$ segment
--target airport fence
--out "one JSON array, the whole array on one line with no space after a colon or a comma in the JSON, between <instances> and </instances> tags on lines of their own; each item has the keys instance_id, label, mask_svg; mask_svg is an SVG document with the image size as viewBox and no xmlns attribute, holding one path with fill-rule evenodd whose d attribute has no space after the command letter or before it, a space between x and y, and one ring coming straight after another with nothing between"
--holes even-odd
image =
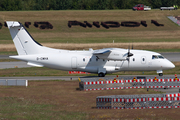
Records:
<instances>
[{"instance_id":1,"label":"airport fence","mask_svg":"<svg viewBox=\"0 0 180 120\"><path fill-rule=\"evenodd\" d=\"M26 86L27 88L28 84L28 80L23 80L9 79L0 79L0 86Z\"/></svg>"},{"instance_id":2,"label":"airport fence","mask_svg":"<svg viewBox=\"0 0 180 120\"><path fill-rule=\"evenodd\" d=\"M122 95L104 96L98 96L96 99L96 107L99 109L138 109L155 108L180 108L180 93L170 93L168 94L151 94L133 95Z\"/></svg>"},{"instance_id":3,"label":"airport fence","mask_svg":"<svg viewBox=\"0 0 180 120\"><path fill-rule=\"evenodd\" d=\"M121 79L117 77L118 78L84 78L80 80L79 84L79 88L82 90L88 91L93 90L103 90L118 89L122 89L139 88L179 88L180 86L180 82L179 78L175 77L176 78L156 78L158 77L151 78L145 79L147 78L138 79L134 77L133 78L131 77L121 78Z\"/></svg>"}]
</instances>

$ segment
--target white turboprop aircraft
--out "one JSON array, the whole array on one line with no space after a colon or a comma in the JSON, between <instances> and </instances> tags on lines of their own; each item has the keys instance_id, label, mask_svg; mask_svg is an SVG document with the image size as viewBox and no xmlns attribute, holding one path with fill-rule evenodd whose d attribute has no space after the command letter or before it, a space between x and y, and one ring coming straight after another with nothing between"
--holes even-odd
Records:
<instances>
[{"instance_id":1,"label":"white turboprop aircraft","mask_svg":"<svg viewBox=\"0 0 180 120\"><path fill-rule=\"evenodd\" d=\"M89 51L73 51L60 49L56 49L45 47L40 44L32 38L25 28L21 23L14 21L7 21L7 24L14 43L18 53L18 55L14 56L10 56L10 58L18 59L19 60L26 61L28 65L39 67L47 67L55 69L70 71L81 71L93 73L97 73L99 77L104 77L107 73L111 73L121 71L157 71L157 72L161 77L163 74L163 70L175 68L175 65L161 55L161 54L154 52L142 50L131 50L131 53L129 49L109 48L101 49L97 50L89 49Z\"/></svg>"}]
</instances>

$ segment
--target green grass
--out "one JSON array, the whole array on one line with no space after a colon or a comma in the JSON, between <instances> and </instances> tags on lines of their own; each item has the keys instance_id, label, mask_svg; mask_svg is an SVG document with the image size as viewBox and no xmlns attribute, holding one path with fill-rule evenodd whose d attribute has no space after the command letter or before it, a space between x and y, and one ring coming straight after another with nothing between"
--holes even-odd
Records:
<instances>
[{"instance_id":1,"label":"green grass","mask_svg":"<svg viewBox=\"0 0 180 120\"><path fill-rule=\"evenodd\" d=\"M17 51L0 51L0 55L17 55Z\"/></svg>"},{"instance_id":2,"label":"green grass","mask_svg":"<svg viewBox=\"0 0 180 120\"><path fill-rule=\"evenodd\" d=\"M97 42L99 43L112 41L114 38L118 42L127 42L127 38L130 43L133 39L135 43L140 40L145 41L143 40L150 41L156 41L158 38L148 39L143 39L143 37L148 36L153 36L154 31L166 32L167 31L172 32L180 30L180 27L170 21L167 17L169 15L178 16L180 11L162 11L158 10L146 11L119 10L94 10L90 11L82 10L74 10L70 11L12 11L8 12L0 11L0 22L4 22L6 20L10 20L10 21L14 20L22 22L24 24L25 21L30 21L32 24L29 29L27 29L38 42L55 42L62 43L66 42L77 43L92 43ZM114 28L106 29L101 26L101 28L91 27L93 28L85 28L78 26L73 26L70 29L67 25L68 21L72 21L73 20L77 20L82 22L87 21L91 23L94 21L117 21L120 23L123 21L134 21L141 22L139 21L144 20L148 23L148 27L144 27L142 26L133 28L125 27ZM48 21L55 27L51 30L41 30L33 26L33 21ZM0 39L0 44L12 43L12 42L8 28L4 27L0 31L1 34ZM125 33L123 32L153 32L149 34L141 34L141 36L133 37L134 36L129 37L127 36L123 37L118 35ZM165 25L164 27L158 27L150 23L152 19L157 21ZM165 39L165 41L177 41L176 35L173 39ZM157 41L163 41L165 37L161 36L161 38ZM110 35L107 38L102 36L108 34ZM93 35L83 35L89 33ZM98 36L99 32L101 34Z\"/></svg>"},{"instance_id":3,"label":"green grass","mask_svg":"<svg viewBox=\"0 0 180 120\"><path fill-rule=\"evenodd\" d=\"M179 16L179 11L162 11L158 10L144 11L120 10L71 10L63 11L58 11L0 11L0 22L9 21L16 20L14 21L19 21L24 24L27 21L31 22L30 28L27 29L34 39L40 43L99 43L113 43L113 39L115 43L122 43L155 42L179 42L180 36L180 27L178 26L166 17L170 15L175 16ZM123 21L135 21L139 22L143 20L147 22L148 28L143 26L137 27L128 28L130 27L123 27L106 29L101 26L100 28L93 27L91 28L85 28L78 26L72 26L70 29L68 26L68 21L72 21L75 20L82 22L87 21L91 23L94 21L116 21L120 23ZM7 44L13 44L8 28L3 26L0 32L0 44L6 45ZM32 24L36 21L48 21L55 27L51 30L40 30L39 28L35 28ZM168 52L179 52L180 48L176 49L172 45L171 48L164 50L158 48L157 51ZM16 53L14 47L13 50L3 49L0 50L0 54L12 54ZM156 20L160 23L165 25L162 27L158 27L153 24L151 24L151 20ZM148 49L149 50L154 50L154 48ZM6 53L3 51L11 51Z\"/></svg>"},{"instance_id":4,"label":"green grass","mask_svg":"<svg viewBox=\"0 0 180 120\"><path fill-rule=\"evenodd\" d=\"M159 52L180 52L180 49L153 49L150 51Z\"/></svg>"},{"instance_id":5,"label":"green grass","mask_svg":"<svg viewBox=\"0 0 180 120\"><path fill-rule=\"evenodd\" d=\"M82 91L77 90L79 81L28 81L28 87L18 86L0 86L1 97L0 100L0 118L7 120L52 120L75 120L98 119L106 119L110 118L117 119L127 119L127 116L127 115L131 114L125 110L118 110L122 114L117 114L117 110L103 110L96 109L96 97L98 96L117 95L121 94L122 95L147 94L157 94L162 92L149 89L148 93L146 89L136 89L130 90L132 89L114 90ZM130 119L136 118L136 114L142 117L142 113L137 110L134 110L132 115L128 117ZM143 118L152 118L151 116L146 114ZM160 111L164 109L159 109L157 110L162 113L158 116L160 116L165 113ZM178 108L173 110L177 112ZM120 115L123 114L124 116Z\"/></svg>"},{"instance_id":6,"label":"green grass","mask_svg":"<svg viewBox=\"0 0 180 120\"><path fill-rule=\"evenodd\" d=\"M50 41L50 43L112 43L114 39L115 44L116 43L126 43L141 42L171 42L169 41L174 42L179 42L179 39L174 38L172 39L167 38L157 39L159 38L155 39L154 37L154 39L138 38L123 37L119 38L112 36L111 36L104 38L105 37L99 38L94 38L96 39L92 38L55 38L47 39L41 38L38 40L42 42L39 43L47 43L45 42ZM9 43L10 45L10 40Z\"/></svg>"},{"instance_id":7,"label":"green grass","mask_svg":"<svg viewBox=\"0 0 180 120\"><path fill-rule=\"evenodd\" d=\"M86 118L86 114L84 113L76 112L58 111L54 109L58 109L59 108L55 105L51 104L38 104L33 102L36 100L27 100L23 98L11 97L4 97L0 99L0 118L3 119L8 119L14 120L12 119L18 120L22 120L20 119L27 120L61 120L59 119L68 120L68 119L75 120L83 120Z\"/></svg>"}]
</instances>

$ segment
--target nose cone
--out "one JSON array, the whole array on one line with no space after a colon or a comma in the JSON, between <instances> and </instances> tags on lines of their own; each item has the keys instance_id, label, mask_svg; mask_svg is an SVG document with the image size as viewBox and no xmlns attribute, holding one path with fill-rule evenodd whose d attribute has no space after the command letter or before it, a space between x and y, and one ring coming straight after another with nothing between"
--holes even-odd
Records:
<instances>
[{"instance_id":1,"label":"nose cone","mask_svg":"<svg viewBox=\"0 0 180 120\"><path fill-rule=\"evenodd\" d=\"M171 65L170 63L169 67L171 69L175 68L175 66L171 61Z\"/></svg>"},{"instance_id":2,"label":"nose cone","mask_svg":"<svg viewBox=\"0 0 180 120\"><path fill-rule=\"evenodd\" d=\"M163 66L163 68L167 69L171 69L175 68L175 66L172 62L171 63L168 59Z\"/></svg>"}]
</instances>

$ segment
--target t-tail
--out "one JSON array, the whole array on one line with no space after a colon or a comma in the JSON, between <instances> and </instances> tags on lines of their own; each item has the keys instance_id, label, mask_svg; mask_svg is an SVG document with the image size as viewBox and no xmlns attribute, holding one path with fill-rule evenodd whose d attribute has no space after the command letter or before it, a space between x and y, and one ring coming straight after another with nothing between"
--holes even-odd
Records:
<instances>
[{"instance_id":1,"label":"t-tail","mask_svg":"<svg viewBox=\"0 0 180 120\"><path fill-rule=\"evenodd\" d=\"M18 55L27 55L38 54L41 50L42 49L42 45L35 41L25 28L21 23L14 21L8 21L6 22L8 27L10 31L11 36L15 45L16 49L18 53Z\"/></svg>"},{"instance_id":2,"label":"t-tail","mask_svg":"<svg viewBox=\"0 0 180 120\"><path fill-rule=\"evenodd\" d=\"M19 60L26 61L28 65L40 67L42 67L45 65L36 59L38 59L40 57L49 55L55 53L59 53L59 50L61 49L56 49L50 48L43 46L33 39L32 37L21 23L16 21L8 21L6 22L10 31L11 36L15 45L16 49L18 53L18 55L12 56L8 56L11 58L17 59Z\"/></svg>"}]
</instances>

